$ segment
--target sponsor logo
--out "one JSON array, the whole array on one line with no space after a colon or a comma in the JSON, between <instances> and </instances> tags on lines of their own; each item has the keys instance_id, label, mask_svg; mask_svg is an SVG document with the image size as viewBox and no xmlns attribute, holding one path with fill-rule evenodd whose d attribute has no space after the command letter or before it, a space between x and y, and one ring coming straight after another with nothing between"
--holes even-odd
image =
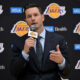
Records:
<instances>
[{"instance_id":1,"label":"sponsor logo","mask_svg":"<svg viewBox=\"0 0 80 80\"><path fill-rule=\"evenodd\" d=\"M4 28L2 27L0 27L0 31L4 31Z\"/></svg>"},{"instance_id":2,"label":"sponsor logo","mask_svg":"<svg viewBox=\"0 0 80 80\"><path fill-rule=\"evenodd\" d=\"M3 43L0 43L0 52L1 54L4 50Z\"/></svg>"},{"instance_id":3,"label":"sponsor logo","mask_svg":"<svg viewBox=\"0 0 80 80\"><path fill-rule=\"evenodd\" d=\"M80 21L76 26L73 32L74 33L78 33L80 36Z\"/></svg>"},{"instance_id":4,"label":"sponsor logo","mask_svg":"<svg viewBox=\"0 0 80 80\"><path fill-rule=\"evenodd\" d=\"M74 44L74 50L80 50L80 44Z\"/></svg>"},{"instance_id":5,"label":"sponsor logo","mask_svg":"<svg viewBox=\"0 0 80 80\"><path fill-rule=\"evenodd\" d=\"M18 21L14 26L11 31L11 33L16 33L16 35L18 35L20 37L28 33L29 29L29 27L26 22L22 21Z\"/></svg>"},{"instance_id":6,"label":"sponsor logo","mask_svg":"<svg viewBox=\"0 0 80 80\"><path fill-rule=\"evenodd\" d=\"M21 13L23 12L23 11L22 7L11 7L10 9L10 13L18 13L16 14Z\"/></svg>"},{"instance_id":7,"label":"sponsor logo","mask_svg":"<svg viewBox=\"0 0 80 80\"><path fill-rule=\"evenodd\" d=\"M2 5L0 5L0 14L4 13L3 12Z\"/></svg>"},{"instance_id":8,"label":"sponsor logo","mask_svg":"<svg viewBox=\"0 0 80 80\"><path fill-rule=\"evenodd\" d=\"M38 33L37 32L29 31L28 32L28 36L35 37L33 38L38 38Z\"/></svg>"},{"instance_id":9,"label":"sponsor logo","mask_svg":"<svg viewBox=\"0 0 80 80\"><path fill-rule=\"evenodd\" d=\"M55 31L68 31L66 27L55 27Z\"/></svg>"},{"instance_id":10,"label":"sponsor logo","mask_svg":"<svg viewBox=\"0 0 80 80\"><path fill-rule=\"evenodd\" d=\"M54 32L54 26L44 26L45 29L50 32Z\"/></svg>"},{"instance_id":11,"label":"sponsor logo","mask_svg":"<svg viewBox=\"0 0 80 80\"><path fill-rule=\"evenodd\" d=\"M58 31L62 31L60 32L64 31L68 31L66 27L60 27L48 26L44 26L45 29L50 32Z\"/></svg>"},{"instance_id":12,"label":"sponsor logo","mask_svg":"<svg viewBox=\"0 0 80 80\"><path fill-rule=\"evenodd\" d=\"M80 69L80 60L78 60L77 65L76 63L75 69Z\"/></svg>"},{"instance_id":13,"label":"sponsor logo","mask_svg":"<svg viewBox=\"0 0 80 80\"><path fill-rule=\"evenodd\" d=\"M73 8L73 14L80 14L80 8Z\"/></svg>"},{"instance_id":14,"label":"sponsor logo","mask_svg":"<svg viewBox=\"0 0 80 80\"><path fill-rule=\"evenodd\" d=\"M44 12L45 15L50 15L48 16L54 19L59 18L61 16L65 15L66 13L65 6L60 6L56 3L53 3L49 4Z\"/></svg>"},{"instance_id":15,"label":"sponsor logo","mask_svg":"<svg viewBox=\"0 0 80 80\"><path fill-rule=\"evenodd\" d=\"M0 70L4 70L5 68L5 66L4 65L0 65Z\"/></svg>"}]
</instances>

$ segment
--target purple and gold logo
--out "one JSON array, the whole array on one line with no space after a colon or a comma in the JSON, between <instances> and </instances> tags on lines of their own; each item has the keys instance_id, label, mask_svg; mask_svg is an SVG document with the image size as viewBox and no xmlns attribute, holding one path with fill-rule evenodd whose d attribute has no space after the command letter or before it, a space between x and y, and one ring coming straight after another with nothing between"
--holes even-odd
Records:
<instances>
[{"instance_id":1,"label":"purple and gold logo","mask_svg":"<svg viewBox=\"0 0 80 80\"><path fill-rule=\"evenodd\" d=\"M65 6L60 6L56 3L51 3L50 5L49 3L49 7L48 5L46 9L44 12L45 15L50 15L48 16L54 19L59 18L61 16L62 16L66 14Z\"/></svg>"},{"instance_id":2,"label":"purple and gold logo","mask_svg":"<svg viewBox=\"0 0 80 80\"><path fill-rule=\"evenodd\" d=\"M20 37L28 33L29 27L26 22L22 21L18 21L14 26L11 31L11 33L16 33L16 35L20 36Z\"/></svg>"},{"instance_id":3,"label":"purple and gold logo","mask_svg":"<svg viewBox=\"0 0 80 80\"><path fill-rule=\"evenodd\" d=\"M76 26L73 32L74 33L78 33L80 36L80 21Z\"/></svg>"}]
</instances>

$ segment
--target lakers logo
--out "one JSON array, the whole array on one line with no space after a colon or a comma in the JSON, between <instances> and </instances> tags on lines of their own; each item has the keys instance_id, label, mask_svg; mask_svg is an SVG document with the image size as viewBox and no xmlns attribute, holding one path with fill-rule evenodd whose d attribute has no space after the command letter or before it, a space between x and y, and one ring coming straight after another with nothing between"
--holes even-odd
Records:
<instances>
[{"instance_id":1,"label":"lakers logo","mask_svg":"<svg viewBox=\"0 0 80 80\"><path fill-rule=\"evenodd\" d=\"M20 36L20 37L28 33L29 27L26 22L22 21L18 21L14 26L11 31L11 33L16 33L16 35Z\"/></svg>"},{"instance_id":2,"label":"lakers logo","mask_svg":"<svg viewBox=\"0 0 80 80\"><path fill-rule=\"evenodd\" d=\"M80 24L79 22L76 26L76 27L73 32L74 33L78 33L80 36Z\"/></svg>"},{"instance_id":3,"label":"lakers logo","mask_svg":"<svg viewBox=\"0 0 80 80\"><path fill-rule=\"evenodd\" d=\"M33 31L30 35L32 35L32 37L36 35L35 34Z\"/></svg>"},{"instance_id":4,"label":"lakers logo","mask_svg":"<svg viewBox=\"0 0 80 80\"><path fill-rule=\"evenodd\" d=\"M45 15L49 15L50 17L54 19L59 17L65 15L66 11L65 10L65 6L59 6L59 5L55 3L51 3L46 9L44 12Z\"/></svg>"},{"instance_id":5,"label":"lakers logo","mask_svg":"<svg viewBox=\"0 0 80 80\"><path fill-rule=\"evenodd\" d=\"M28 36L35 37L33 38L38 38L38 34L39 33L35 32L29 30L28 32Z\"/></svg>"},{"instance_id":6,"label":"lakers logo","mask_svg":"<svg viewBox=\"0 0 80 80\"><path fill-rule=\"evenodd\" d=\"M80 60L78 60L77 65L76 63L75 69L80 69Z\"/></svg>"}]
</instances>

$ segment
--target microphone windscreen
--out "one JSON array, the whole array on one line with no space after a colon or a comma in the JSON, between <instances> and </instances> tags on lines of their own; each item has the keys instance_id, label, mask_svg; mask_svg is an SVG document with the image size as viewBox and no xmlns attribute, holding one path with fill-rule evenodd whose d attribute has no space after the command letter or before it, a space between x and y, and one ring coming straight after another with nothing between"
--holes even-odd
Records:
<instances>
[{"instance_id":1,"label":"microphone windscreen","mask_svg":"<svg viewBox=\"0 0 80 80\"><path fill-rule=\"evenodd\" d=\"M31 31L35 31L36 27L33 25L31 25L30 28Z\"/></svg>"}]
</instances>

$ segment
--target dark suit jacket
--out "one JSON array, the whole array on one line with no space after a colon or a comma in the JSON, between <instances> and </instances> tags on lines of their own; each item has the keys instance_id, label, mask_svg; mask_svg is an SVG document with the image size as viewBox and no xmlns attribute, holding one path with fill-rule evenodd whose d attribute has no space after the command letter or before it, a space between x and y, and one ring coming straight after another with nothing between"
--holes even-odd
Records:
<instances>
[{"instance_id":1,"label":"dark suit jacket","mask_svg":"<svg viewBox=\"0 0 80 80\"><path fill-rule=\"evenodd\" d=\"M29 61L26 61L23 57L21 53L24 47L25 40L29 37L26 35L16 40L12 47L13 54L13 58L10 65L10 69L11 73L15 76L17 80L61 80L60 77L61 76L66 76L69 72L69 64L67 60L68 60L67 55L68 54L67 51L67 46L65 41L63 37L60 35L54 33L46 32L46 36L45 41L44 51L42 61L41 68L39 68L39 63L37 57L35 53L34 48L31 48L30 52L29 53ZM62 70L59 69L58 64L54 62L49 59L49 53L50 55L49 51L52 50L56 50L56 45L58 44L60 45L60 49L62 53L66 60L66 64L64 69Z\"/></svg>"}]
</instances>

